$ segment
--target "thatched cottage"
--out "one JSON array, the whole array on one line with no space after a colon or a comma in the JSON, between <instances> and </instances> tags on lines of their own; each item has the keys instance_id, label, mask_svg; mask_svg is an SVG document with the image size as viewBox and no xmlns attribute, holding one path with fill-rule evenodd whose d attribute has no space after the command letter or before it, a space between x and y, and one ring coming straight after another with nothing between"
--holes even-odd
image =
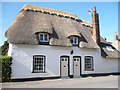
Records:
<instances>
[{"instance_id":1,"label":"thatched cottage","mask_svg":"<svg viewBox=\"0 0 120 90\"><path fill-rule=\"evenodd\" d=\"M30 78L34 78L39 77L39 78L46 77L44 78L53 77L81 77L82 75L95 74L118 73L118 58L120 58L118 50L117 50L100 36L99 23L99 17L95 7L92 15L92 19L93 23L91 24L90 22L79 19L75 14L73 14L66 12L58 10L32 5L26 4L22 9L19 14L8 29L5 34L5 35L8 39L9 43L9 50L8 55L13 57L12 66L12 79Z\"/></svg>"}]
</instances>

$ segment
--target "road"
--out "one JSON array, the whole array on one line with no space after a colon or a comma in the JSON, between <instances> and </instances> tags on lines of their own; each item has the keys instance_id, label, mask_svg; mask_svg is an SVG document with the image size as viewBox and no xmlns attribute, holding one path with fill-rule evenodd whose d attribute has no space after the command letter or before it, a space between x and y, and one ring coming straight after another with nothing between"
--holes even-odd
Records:
<instances>
[{"instance_id":1,"label":"road","mask_svg":"<svg viewBox=\"0 0 120 90\"><path fill-rule=\"evenodd\" d=\"M18 82L4 83L2 84L2 88L118 88L118 76L103 76L105 77L101 76L103 77L94 77L80 78L60 79L46 80L36 81L22 82Z\"/></svg>"}]
</instances>

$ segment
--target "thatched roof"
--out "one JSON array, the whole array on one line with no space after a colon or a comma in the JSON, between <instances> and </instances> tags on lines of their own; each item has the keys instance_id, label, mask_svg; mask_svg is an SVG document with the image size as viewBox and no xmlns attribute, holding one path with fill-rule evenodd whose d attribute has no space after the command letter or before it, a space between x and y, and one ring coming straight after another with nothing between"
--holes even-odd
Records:
<instances>
[{"instance_id":1,"label":"thatched roof","mask_svg":"<svg viewBox=\"0 0 120 90\"><path fill-rule=\"evenodd\" d=\"M74 36L78 36L80 38L79 47L82 48L99 48L100 45L101 50L103 51L102 56L107 57L114 58L112 57L118 58L113 54L115 53L107 51L104 47L106 46L104 44L102 45L100 44L98 47L98 45L94 40L92 36L92 25L90 22L79 19L76 15L66 12L54 9L47 8L33 5L28 5L27 3L22 9L19 14L8 29L5 34L8 39L9 43L18 44L28 44L39 45L38 35L37 33L41 32L45 32L50 34L51 38L49 44L53 46L72 46L71 42L70 41L69 36L74 35ZM101 38L101 42L104 43L108 43L106 41ZM116 49L115 51L117 52Z\"/></svg>"},{"instance_id":2,"label":"thatched roof","mask_svg":"<svg viewBox=\"0 0 120 90\"><path fill-rule=\"evenodd\" d=\"M99 48L97 44L94 41L92 37L92 28L91 24L87 21L80 20L76 15L66 12L58 10L47 8L42 7L33 5L28 5L27 3L22 9L19 14L11 25L6 32L6 37L7 37L9 42L11 43L22 44L39 44L39 42L37 38L37 34L36 33L40 32L44 32L48 33L52 35L52 37L50 41L50 45L68 46L72 46L70 41L68 37L72 35L79 36L77 37L81 38L81 42L79 43L79 47L86 48Z\"/></svg>"}]
</instances>

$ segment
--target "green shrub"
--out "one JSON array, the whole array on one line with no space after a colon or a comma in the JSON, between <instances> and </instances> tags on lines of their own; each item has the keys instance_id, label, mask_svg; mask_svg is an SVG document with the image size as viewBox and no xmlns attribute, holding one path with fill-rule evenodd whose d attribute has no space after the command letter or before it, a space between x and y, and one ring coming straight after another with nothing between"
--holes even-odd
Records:
<instances>
[{"instance_id":1,"label":"green shrub","mask_svg":"<svg viewBox=\"0 0 120 90\"><path fill-rule=\"evenodd\" d=\"M2 80L2 82L9 82L11 79L11 67L12 61L12 57L8 56L0 56L0 77Z\"/></svg>"},{"instance_id":2,"label":"green shrub","mask_svg":"<svg viewBox=\"0 0 120 90\"><path fill-rule=\"evenodd\" d=\"M2 54L2 50L0 46L0 57Z\"/></svg>"},{"instance_id":3,"label":"green shrub","mask_svg":"<svg viewBox=\"0 0 120 90\"><path fill-rule=\"evenodd\" d=\"M1 46L1 52L2 56L7 56L9 45L8 41L6 41L5 40L4 45Z\"/></svg>"}]
</instances>

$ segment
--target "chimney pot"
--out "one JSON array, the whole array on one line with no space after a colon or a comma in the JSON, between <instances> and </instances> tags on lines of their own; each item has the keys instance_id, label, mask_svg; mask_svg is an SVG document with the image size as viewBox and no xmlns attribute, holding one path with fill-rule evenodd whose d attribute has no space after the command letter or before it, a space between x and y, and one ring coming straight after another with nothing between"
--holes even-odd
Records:
<instances>
[{"instance_id":1,"label":"chimney pot","mask_svg":"<svg viewBox=\"0 0 120 90\"><path fill-rule=\"evenodd\" d=\"M118 39L117 34L115 31L114 36L114 40L117 40Z\"/></svg>"},{"instance_id":2,"label":"chimney pot","mask_svg":"<svg viewBox=\"0 0 120 90\"><path fill-rule=\"evenodd\" d=\"M105 36L104 38L105 42L107 40Z\"/></svg>"},{"instance_id":3,"label":"chimney pot","mask_svg":"<svg viewBox=\"0 0 120 90\"><path fill-rule=\"evenodd\" d=\"M96 7L93 8L94 12L96 12Z\"/></svg>"}]
</instances>

